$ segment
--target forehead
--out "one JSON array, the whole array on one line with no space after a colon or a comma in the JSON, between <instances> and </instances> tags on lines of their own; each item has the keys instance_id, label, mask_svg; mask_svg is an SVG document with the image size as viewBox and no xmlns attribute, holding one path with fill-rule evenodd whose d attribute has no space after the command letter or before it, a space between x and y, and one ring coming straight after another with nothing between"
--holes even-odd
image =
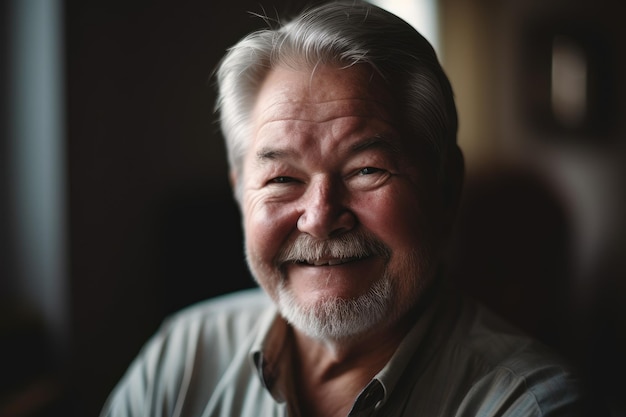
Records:
<instances>
[{"instance_id":1,"label":"forehead","mask_svg":"<svg viewBox=\"0 0 626 417\"><path fill-rule=\"evenodd\" d=\"M344 68L326 65L320 65L312 69L297 69L278 67L271 70L261 86L254 109L253 118L257 127L274 121L287 119L320 122L348 116L366 117L377 117L394 124L394 100L382 78L367 65L355 65Z\"/></svg>"}]
</instances>

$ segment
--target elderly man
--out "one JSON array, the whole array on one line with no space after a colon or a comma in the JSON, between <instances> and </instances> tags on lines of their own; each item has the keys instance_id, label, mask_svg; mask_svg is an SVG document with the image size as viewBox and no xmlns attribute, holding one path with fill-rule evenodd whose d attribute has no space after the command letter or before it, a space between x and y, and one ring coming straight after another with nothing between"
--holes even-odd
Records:
<instances>
[{"instance_id":1,"label":"elderly man","mask_svg":"<svg viewBox=\"0 0 626 417\"><path fill-rule=\"evenodd\" d=\"M456 213L463 176L463 159L456 142L457 118L452 90L430 44L406 22L368 2L331 2L310 9L285 24L248 35L229 50L216 71L219 94L217 106L228 153L232 185L242 215L247 263L259 287L196 304L169 318L142 351L106 402L101 416L540 416L575 415L580 394L576 379L564 363L545 348L472 301L459 294L446 282L442 258Z\"/></svg>"}]
</instances>

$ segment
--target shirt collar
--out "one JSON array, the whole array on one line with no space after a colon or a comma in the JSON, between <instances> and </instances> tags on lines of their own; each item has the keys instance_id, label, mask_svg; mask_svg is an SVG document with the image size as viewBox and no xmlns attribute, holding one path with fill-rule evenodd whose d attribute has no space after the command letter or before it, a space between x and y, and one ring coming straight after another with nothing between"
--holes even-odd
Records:
<instances>
[{"instance_id":1,"label":"shirt collar","mask_svg":"<svg viewBox=\"0 0 626 417\"><path fill-rule=\"evenodd\" d=\"M412 375L421 374L443 339L446 332L441 321L452 312L444 312L445 285L438 283L435 287L431 288L422 307L414 312L416 319L412 327L403 339L393 355L380 372L374 377L372 382L377 381L381 386L381 396L376 407L381 407L387 400L397 385L399 380L406 370L410 369Z\"/></svg>"},{"instance_id":2,"label":"shirt collar","mask_svg":"<svg viewBox=\"0 0 626 417\"><path fill-rule=\"evenodd\" d=\"M281 403L285 401L286 395L280 387L279 380L286 374L280 370L290 365L291 361L286 359L286 354L290 354L291 350L288 336L289 330L289 325L279 314L273 305L261 318L261 325L258 333L251 350L250 356L259 378L263 386L269 391L276 401Z\"/></svg>"}]
</instances>

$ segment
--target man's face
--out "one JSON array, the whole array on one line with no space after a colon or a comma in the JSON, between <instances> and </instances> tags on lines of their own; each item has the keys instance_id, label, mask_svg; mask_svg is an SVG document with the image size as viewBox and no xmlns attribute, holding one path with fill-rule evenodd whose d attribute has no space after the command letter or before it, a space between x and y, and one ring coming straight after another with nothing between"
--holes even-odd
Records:
<instances>
[{"instance_id":1,"label":"man's face","mask_svg":"<svg viewBox=\"0 0 626 417\"><path fill-rule=\"evenodd\" d=\"M398 110L383 83L367 66L355 66L343 69L320 65L313 71L276 68L271 71L263 84L252 114L252 140L244 162L241 178L243 189L242 205L247 259L256 279L278 305L280 311L301 330L316 337L338 339L374 330L396 319L414 305L424 286L432 274L431 259L438 198L432 177L416 162L420 157L409 152L405 144L420 138L406 138L397 118Z\"/></svg>"}]
</instances>

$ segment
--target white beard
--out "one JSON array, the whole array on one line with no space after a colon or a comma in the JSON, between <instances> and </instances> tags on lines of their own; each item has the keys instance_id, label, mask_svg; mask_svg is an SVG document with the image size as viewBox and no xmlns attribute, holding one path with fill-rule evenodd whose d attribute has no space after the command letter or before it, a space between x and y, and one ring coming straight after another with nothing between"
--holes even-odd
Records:
<instances>
[{"instance_id":1,"label":"white beard","mask_svg":"<svg viewBox=\"0 0 626 417\"><path fill-rule=\"evenodd\" d=\"M327 298L310 305L301 305L291 290L284 285L284 280L278 287L278 309L282 316L293 326L311 337L318 339L340 340L350 338L364 333L387 320L393 319L392 314L396 300L390 278L386 276L375 282L368 292L354 299Z\"/></svg>"},{"instance_id":2,"label":"white beard","mask_svg":"<svg viewBox=\"0 0 626 417\"><path fill-rule=\"evenodd\" d=\"M288 280L278 274L274 275L276 286L268 291L275 298L278 310L285 319L296 328L311 337L321 340L333 340L337 341L355 338L377 328L381 328L395 321L404 314L416 303L423 288L427 284L430 268L429 251L421 248L409 254L404 255L391 270L390 265L386 265L382 276L376 280L366 293L355 298L326 297L311 303L302 303L287 285ZM343 258L365 256L379 256L388 261L392 253L385 245L366 233L357 231L333 240L317 241L306 235L302 235L279 253L276 264L280 265L288 262L311 261L326 257ZM251 269L255 271L255 263L250 261Z\"/></svg>"}]
</instances>

